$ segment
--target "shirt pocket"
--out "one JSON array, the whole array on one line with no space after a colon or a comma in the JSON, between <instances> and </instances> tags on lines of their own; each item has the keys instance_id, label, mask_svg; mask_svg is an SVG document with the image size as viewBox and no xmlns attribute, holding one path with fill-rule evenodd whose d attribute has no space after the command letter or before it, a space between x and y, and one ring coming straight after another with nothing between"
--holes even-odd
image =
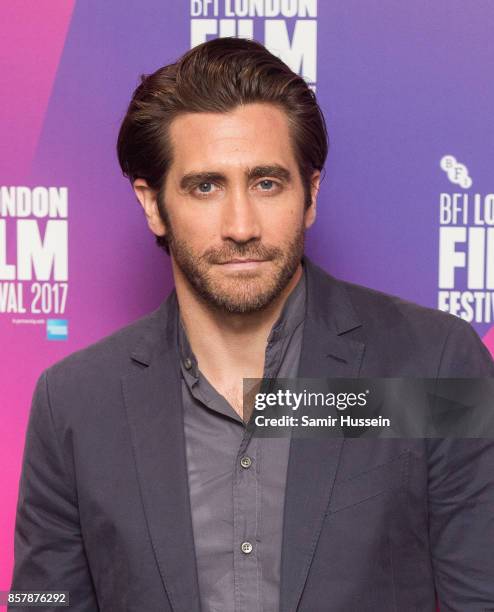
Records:
<instances>
[{"instance_id":1,"label":"shirt pocket","mask_svg":"<svg viewBox=\"0 0 494 612\"><path fill-rule=\"evenodd\" d=\"M328 511L331 514L393 491L403 490L407 484L410 451L406 450L384 463L380 464L344 480L335 480Z\"/></svg>"}]
</instances>

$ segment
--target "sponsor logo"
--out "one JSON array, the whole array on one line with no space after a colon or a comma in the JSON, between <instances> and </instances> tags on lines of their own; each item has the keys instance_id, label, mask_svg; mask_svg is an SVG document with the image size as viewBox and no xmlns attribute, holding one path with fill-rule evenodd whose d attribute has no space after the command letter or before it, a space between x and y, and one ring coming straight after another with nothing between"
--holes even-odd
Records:
<instances>
[{"instance_id":1,"label":"sponsor logo","mask_svg":"<svg viewBox=\"0 0 494 612\"><path fill-rule=\"evenodd\" d=\"M68 320L60 319L47 319L46 325L47 333L47 340L68 340Z\"/></svg>"}]
</instances>

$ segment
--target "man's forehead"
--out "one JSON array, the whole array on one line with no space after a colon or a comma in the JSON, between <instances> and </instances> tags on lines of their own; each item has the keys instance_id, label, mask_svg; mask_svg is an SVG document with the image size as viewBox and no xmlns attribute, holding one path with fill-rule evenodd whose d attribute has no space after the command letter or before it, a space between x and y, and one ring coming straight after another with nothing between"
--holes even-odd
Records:
<instances>
[{"instance_id":1,"label":"man's forehead","mask_svg":"<svg viewBox=\"0 0 494 612\"><path fill-rule=\"evenodd\" d=\"M286 116L284 112L273 105L254 104L236 108L228 113L189 113L178 117L172 122L169 133L173 163L184 173L223 170L234 167L246 172L256 167L269 166L293 167L295 159Z\"/></svg>"},{"instance_id":2,"label":"man's forehead","mask_svg":"<svg viewBox=\"0 0 494 612\"><path fill-rule=\"evenodd\" d=\"M242 141L248 142L251 146L256 145L266 147L286 146L286 142L289 137L289 122L285 112L275 106L257 103L237 107L231 111L222 113L187 113L178 115L171 123L169 133L172 145L177 148L186 148L189 142L200 143L202 147L228 145L230 142L233 147L237 143L242 147Z\"/></svg>"}]
</instances>

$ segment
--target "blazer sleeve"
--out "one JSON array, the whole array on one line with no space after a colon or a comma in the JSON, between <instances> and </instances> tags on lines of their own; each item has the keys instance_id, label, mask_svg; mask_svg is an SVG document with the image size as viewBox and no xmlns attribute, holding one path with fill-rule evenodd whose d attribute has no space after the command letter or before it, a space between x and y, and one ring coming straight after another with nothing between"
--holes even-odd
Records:
<instances>
[{"instance_id":1,"label":"blazer sleeve","mask_svg":"<svg viewBox=\"0 0 494 612\"><path fill-rule=\"evenodd\" d=\"M494 609L494 440L485 438L427 439L429 455L429 533L435 582L440 612L481 612ZM472 327L462 319L454 319L444 346L438 373L439 378L481 378L494 376L494 364L488 351Z\"/></svg>"},{"instance_id":2,"label":"blazer sleeve","mask_svg":"<svg viewBox=\"0 0 494 612\"><path fill-rule=\"evenodd\" d=\"M38 379L34 394L28 423L19 490L15 531L15 563L11 590L36 590L69 591L70 610L76 612L95 612L99 610L85 552L80 526L76 492L73 478L64 459L58 439L49 398L47 370ZM33 609L15 607L10 609L14 612ZM43 610L64 610L59 607L42 607Z\"/></svg>"}]
</instances>

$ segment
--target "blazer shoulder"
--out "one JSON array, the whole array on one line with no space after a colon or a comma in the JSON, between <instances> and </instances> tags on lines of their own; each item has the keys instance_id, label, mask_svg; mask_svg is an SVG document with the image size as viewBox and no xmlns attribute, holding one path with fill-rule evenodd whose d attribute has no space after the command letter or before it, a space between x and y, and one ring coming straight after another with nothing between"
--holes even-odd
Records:
<instances>
[{"instance_id":1,"label":"blazer shoulder","mask_svg":"<svg viewBox=\"0 0 494 612\"><path fill-rule=\"evenodd\" d=\"M308 261L308 271L313 287L313 299L318 302L319 308L327 311L328 316L338 319L338 326L343 332L346 326L349 330L356 324L363 327L364 333L390 331L405 327L418 327L423 331L427 328L438 330L440 334L444 334L454 324L457 317L430 307L426 307L385 292L335 277L312 262Z\"/></svg>"},{"instance_id":2,"label":"blazer shoulder","mask_svg":"<svg viewBox=\"0 0 494 612\"><path fill-rule=\"evenodd\" d=\"M347 292L355 309L363 322L378 327L408 324L419 325L424 329L428 327L438 327L442 333L446 332L459 321L461 326L471 327L468 323L451 314L404 299L395 295L357 284L342 280L336 280Z\"/></svg>"},{"instance_id":3,"label":"blazer shoulder","mask_svg":"<svg viewBox=\"0 0 494 612\"><path fill-rule=\"evenodd\" d=\"M377 347L381 356L387 355L391 371L393 363L401 362L406 364L408 372L425 376L456 377L478 377L494 375L494 367L491 355L472 326L466 321L454 315L432 308L426 307L390 294L346 281L337 280L348 294L353 307L362 323L361 333L364 340L370 345Z\"/></svg>"}]
</instances>

